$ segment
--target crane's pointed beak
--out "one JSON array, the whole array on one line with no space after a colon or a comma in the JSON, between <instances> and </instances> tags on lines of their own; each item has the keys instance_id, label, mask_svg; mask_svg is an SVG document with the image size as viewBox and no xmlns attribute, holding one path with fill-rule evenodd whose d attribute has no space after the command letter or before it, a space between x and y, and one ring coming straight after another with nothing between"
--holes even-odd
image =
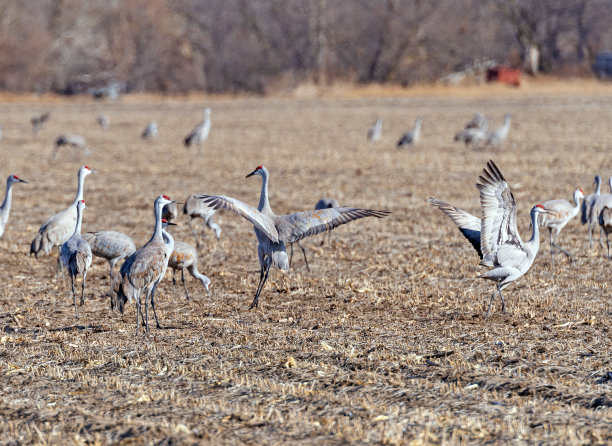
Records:
<instances>
[{"instance_id":1,"label":"crane's pointed beak","mask_svg":"<svg viewBox=\"0 0 612 446\"><path fill-rule=\"evenodd\" d=\"M184 204L184 202L176 200L172 200L173 203L182 204Z\"/></svg>"},{"instance_id":2,"label":"crane's pointed beak","mask_svg":"<svg viewBox=\"0 0 612 446\"><path fill-rule=\"evenodd\" d=\"M246 178L253 176L256 173L258 169L255 170L247 175L246 175L245 179Z\"/></svg>"},{"instance_id":3,"label":"crane's pointed beak","mask_svg":"<svg viewBox=\"0 0 612 446\"><path fill-rule=\"evenodd\" d=\"M178 224L171 222L166 222L165 224L169 225L170 226L175 226Z\"/></svg>"},{"instance_id":4,"label":"crane's pointed beak","mask_svg":"<svg viewBox=\"0 0 612 446\"><path fill-rule=\"evenodd\" d=\"M25 180L24 180L20 178L19 180L18 178L18 181L24 183L29 184L29 181Z\"/></svg>"}]
</instances>

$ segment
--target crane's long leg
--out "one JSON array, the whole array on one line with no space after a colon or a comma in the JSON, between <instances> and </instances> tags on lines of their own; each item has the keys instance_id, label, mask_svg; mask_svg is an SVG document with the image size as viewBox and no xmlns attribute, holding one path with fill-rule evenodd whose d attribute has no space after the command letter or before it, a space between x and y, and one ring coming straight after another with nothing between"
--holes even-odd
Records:
<instances>
[{"instance_id":1,"label":"crane's long leg","mask_svg":"<svg viewBox=\"0 0 612 446\"><path fill-rule=\"evenodd\" d=\"M82 290L81 297L80 305L84 305L84 291L86 283L86 277L87 273L86 270L83 274L82 286Z\"/></svg>"},{"instance_id":2,"label":"crane's long leg","mask_svg":"<svg viewBox=\"0 0 612 446\"><path fill-rule=\"evenodd\" d=\"M258 301L259 297L264 285L267 280L269 273L271 265L272 264L268 264L264 266L262 266L260 282L259 284L253 301L249 308L250 309L259 307L258 306Z\"/></svg>"},{"instance_id":3,"label":"crane's long leg","mask_svg":"<svg viewBox=\"0 0 612 446\"><path fill-rule=\"evenodd\" d=\"M494 291L491 297L486 314L485 315L485 321L488 317L494 301L495 296L499 291L501 296L501 292L499 290L499 284L498 286Z\"/></svg>"},{"instance_id":4,"label":"crane's long leg","mask_svg":"<svg viewBox=\"0 0 612 446\"><path fill-rule=\"evenodd\" d=\"M186 299L189 300L190 300L189 293L188 295L188 290L187 288L185 279L184 274L185 269L182 269L181 276L185 291L186 295Z\"/></svg>"},{"instance_id":5,"label":"crane's long leg","mask_svg":"<svg viewBox=\"0 0 612 446\"><path fill-rule=\"evenodd\" d=\"M610 260L610 249L609 234L606 233L606 239L608 255L608 260Z\"/></svg>"},{"instance_id":6,"label":"crane's long leg","mask_svg":"<svg viewBox=\"0 0 612 446\"><path fill-rule=\"evenodd\" d=\"M77 302L76 295L76 291L74 283L74 277L71 273L70 275L71 283L72 287L73 297L74 301L75 313L76 318L78 319L79 315L78 314Z\"/></svg>"},{"instance_id":7,"label":"crane's long leg","mask_svg":"<svg viewBox=\"0 0 612 446\"><path fill-rule=\"evenodd\" d=\"M145 333L148 334L148 308L149 300L151 293L151 291L153 290L149 289L145 296Z\"/></svg>"},{"instance_id":8,"label":"crane's long leg","mask_svg":"<svg viewBox=\"0 0 612 446\"><path fill-rule=\"evenodd\" d=\"M172 290L172 294L173 300L175 297L175 277L176 269L173 269L172 282L173 286Z\"/></svg>"},{"instance_id":9,"label":"crane's long leg","mask_svg":"<svg viewBox=\"0 0 612 446\"><path fill-rule=\"evenodd\" d=\"M301 249L303 253L304 258L307 269L310 272L309 264L308 263L306 253L306 249L302 246L300 242L298 240L298 245Z\"/></svg>"},{"instance_id":10,"label":"crane's long leg","mask_svg":"<svg viewBox=\"0 0 612 446\"><path fill-rule=\"evenodd\" d=\"M553 246L555 247L569 258L570 264L572 261L572 255L569 251L562 248L556 243L556 239L559 233L559 231L555 231L554 239L553 237L551 240L551 250Z\"/></svg>"},{"instance_id":11,"label":"crane's long leg","mask_svg":"<svg viewBox=\"0 0 612 446\"><path fill-rule=\"evenodd\" d=\"M141 300L140 298L141 290L138 290L136 294L137 317L136 334L137 336L138 332L140 323L141 311ZM144 323L144 317L143 319L143 325Z\"/></svg>"},{"instance_id":12,"label":"crane's long leg","mask_svg":"<svg viewBox=\"0 0 612 446\"><path fill-rule=\"evenodd\" d=\"M553 272L554 270L554 246L552 234L552 228L548 227L549 233L549 241L551 253L551 265Z\"/></svg>"},{"instance_id":13,"label":"crane's long leg","mask_svg":"<svg viewBox=\"0 0 612 446\"><path fill-rule=\"evenodd\" d=\"M159 281L154 284L154 285L151 291L151 297L150 295L151 304L153 311L156 323L156 327L157 329L161 329L162 327L158 320L158 317L156 313L155 303L154 296L156 290L157 284L158 286Z\"/></svg>"},{"instance_id":14,"label":"crane's long leg","mask_svg":"<svg viewBox=\"0 0 612 446\"><path fill-rule=\"evenodd\" d=\"M293 250L293 243L290 243L290 251L289 264L289 268L293 267L292 266Z\"/></svg>"},{"instance_id":15,"label":"crane's long leg","mask_svg":"<svg viewBox=\"0 0 612 446\"><path fill-rule=\"evenodd\" d=\"M506 307L505 299L504 299L501 288L500 284L498 284L498 290L500 298L502 302L502 313L505 313Z\"/></svg>"}]
</instances>

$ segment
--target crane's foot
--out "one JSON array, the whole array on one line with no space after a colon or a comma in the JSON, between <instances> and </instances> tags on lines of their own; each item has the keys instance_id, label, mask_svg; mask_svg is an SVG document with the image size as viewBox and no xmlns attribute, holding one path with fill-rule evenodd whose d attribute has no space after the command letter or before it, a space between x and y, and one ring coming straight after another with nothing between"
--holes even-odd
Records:
<instances>
[{"instance_id":1,"label":"crane's foot","mask_svg":"<svg viewBox=\"0 0 612 446\"><path fill-rule=\"evenodd\" d=\"M250 310L254 308L257 309L258 307L258 296L256 296L250 306L249 309Z\"/></svg>"}]
</instances>

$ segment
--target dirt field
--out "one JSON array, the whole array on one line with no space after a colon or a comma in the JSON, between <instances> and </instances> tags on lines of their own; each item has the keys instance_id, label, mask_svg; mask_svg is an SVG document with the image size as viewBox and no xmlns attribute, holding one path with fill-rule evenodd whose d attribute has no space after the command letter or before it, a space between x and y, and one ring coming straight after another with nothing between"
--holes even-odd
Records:
<instances>
[{"instance_id":1,"label":"dirt field","mask_svg":"<svg viewBox=\"0 0 612 446\"><path fill-rule=\"evenodd\" d=\"M0 244L0 444L341 444L612 443L612 368L610 266L599 246L589 252L586 228L574 219L558 239L576 255L572 264L560 255L553 274L546 233L532 271L506 290L507 313L496 303L489 321L482 320L494 284L476 278L482 272L476 253L447 217L424 201L431 195L479 214L477 179L488 159L494 160L510 183L519 207L519 224L524 239L529 238L528 212L535 203L552 198L570 199L577 186L591 194L594 173L612 176L612 86L555 94L445 95L418 97L215 99L133 97L114 102L22 99L0 103L2 178L14 172L32 183L15 186L10 220ZM211 299L193 278L187 278L193 300L186 301L179 281L174 299L169 274L158 290L158 311L163 328L135 335L135 307L128 306L124 315L111 313L107 293L108 263L94 258L80 319L75 319L68 281L55 280L55 257L29 258L29 245L41 222L73 201L78 167L84 162L99 172L86 178L84 230L116 229L131 234L139 247L153 232L152 200L162 192L180 200L194 192L230 195L256 206L262 181L244 176L262 163L271 171L271 205L277 213L308 209L322 196L336 197L343 205L392 210L391 218L359 220L334 230L331 245L320 246L321 235L305 240L312 272L307 272L299 249L289 273L274 270L262 295L259 311L248 311L260 274L252 225L237 215L221 212L216 216L224 231L219 242L208 231L207 244L200 251L200 269L214 281ZM502 148L475 151L453 141L453 136L476 110L489 115L495 128L507 112L513 113L510 136ZM182 146L182 139L200 119L205 106L212 108L212 136L199 154ZM84 135L92 151L85 159L73 149L62 149L54 162L49 161L54 139L64 132ZM422 115L422 139L416 148L396 150L396 140ZM377 144L366 143L365 132L379 115L383 120L383 137ZM159 122L160 136L150 144L140 140L140 132L151 119ZM32 135L29 118L48 110L52 118L37 136ZM183 215L172 230L176 239L194 242ZM99 113L110 117L110 129L105 131L95 123Z\"/></svg>"}]
</instances>

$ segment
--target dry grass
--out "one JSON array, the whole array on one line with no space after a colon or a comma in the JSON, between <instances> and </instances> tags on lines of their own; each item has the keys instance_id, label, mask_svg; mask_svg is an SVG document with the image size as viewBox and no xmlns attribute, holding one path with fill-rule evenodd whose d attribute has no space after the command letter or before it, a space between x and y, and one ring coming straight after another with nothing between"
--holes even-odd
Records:
<instances>
[{"instance_id":1,"label":"dry grass","mask_svg":"<svg viewBox=\"0 0 612 446\"><path fill-rule=\"evenodd\" d=\"M113 103L84 101L12 102L1 105L3 176L13 172L32 181L30 185L16 185L9 227L0 243L0 373L3 390L0 401L0 444L161 443L339 444L344 443L431 444L496 442L585 444L611 442L612 371L610 269L599 248L586 251L586 230L574 220L559 238L576 255L573 265L561 258L553 275L546 243L530 274L506 290L507 314L496 305L488 322L482 318L493 284L475 278L482 272L476 254L443 214L424 203L430 194L477 213L476 179L488 159L493 158L513 187L523 234L527 233L527 213L534 202L570 196L576 186L590 191L593 174L612 175L610 122L612 98L607 94L483 97L423 97L348 99L217 99L201 102L166 98L128 99ZM334 230L331 246L319 247L320 237L309 239L311 272L307 274L299 250L289 273L274 272L263 293L259 312L247 311L258 279L255 237L249 224L234 214L221 215L223 235L200 252L201 268L215 283L212 299L191 279L188 284L195 300L186 302L179 287L173 300L169 279L159 288L158 305L163 329L135 337L135 311L131 305L123 316L111 314L106 293L107 263L95 260L79 321L75 320L68 284L55 281L54 258L28 258L29 243L43 220L72 201L81 155L66 149L50 164L52 140L61 133L82 133L93 150L86 162L100 172L86 179L84 230L115 229L131 234L140 245L151 234L153 198L162 192L181 199L193 192L224 193L256 205L260 179L243 177L262 162L271 170L271 202L277 213L309 208L322 196L332 196L349 205L393 210L391 218L356 222ZM477 110L492 116L496 126L507 110L513 113L511 135L503 150L472 151L452 142L453 133ZM213 109L213 131L201 157L179 145L207 105ZM394 143L419 114L424 117L422 140L417 149L398 151ZM47 109L53 112L47 127L35 138L29 130L29 116ZM384 138L376 145L365 144L365 128L381 115ZM160 137L150 145L140 141L139 133L149 120L160 121ZM173 230L177 239L191 240L185 219ZM105 132L94 123L100 112L111 118L111 129Z\"/></svg>"}]
</instances>

